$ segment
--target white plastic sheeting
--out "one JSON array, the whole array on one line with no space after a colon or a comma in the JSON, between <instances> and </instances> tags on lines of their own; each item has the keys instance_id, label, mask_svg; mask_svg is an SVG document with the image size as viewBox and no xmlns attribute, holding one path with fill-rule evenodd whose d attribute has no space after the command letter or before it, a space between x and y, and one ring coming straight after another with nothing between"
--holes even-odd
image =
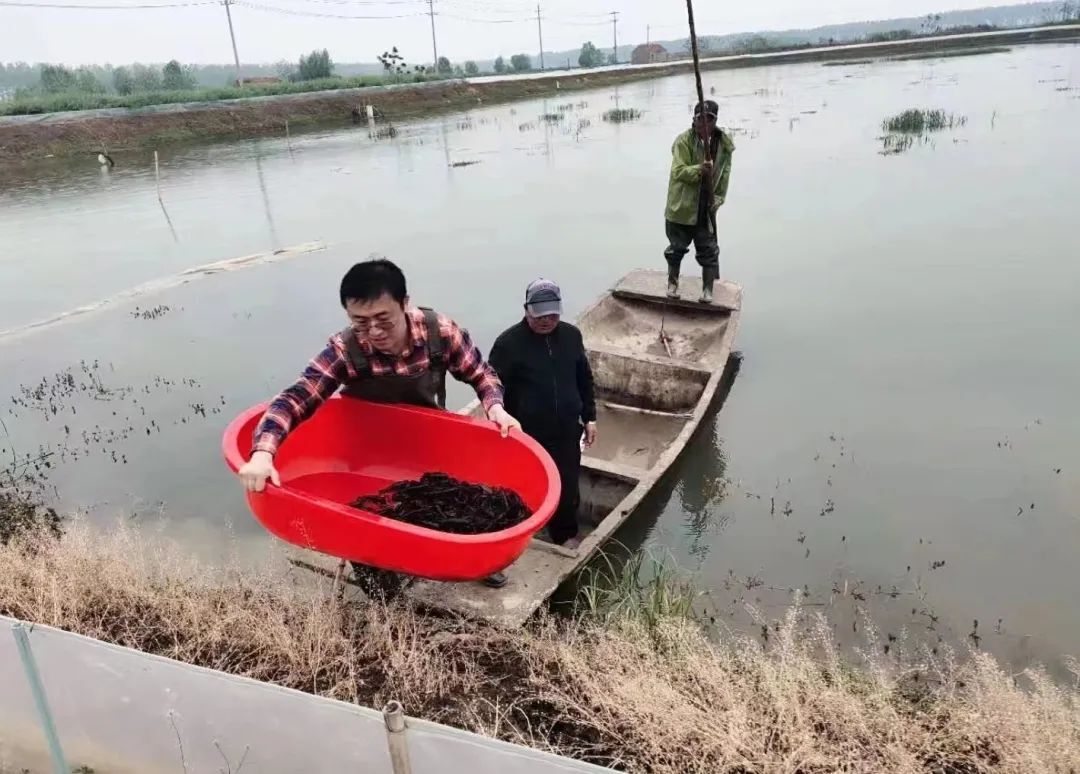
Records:
<instances>
[{"instance_id":1,"label":"white plastic sheeting","mask_svg":"<svg viewBox=\"0 0 1080 774\"><path fill-rule=\"evenodd\" d=\"M84 766L102 774L185 774L293 774L312 772L393 774L384 719L380 712L165 659L49 628L28 625L30 643L69 768ZM567 774L609 770L411 718L407 719L406 736L412 774ZM15 620L0 616L0 774L51 771L45 737L12 632Z\"/></svg>"}]
</instances>

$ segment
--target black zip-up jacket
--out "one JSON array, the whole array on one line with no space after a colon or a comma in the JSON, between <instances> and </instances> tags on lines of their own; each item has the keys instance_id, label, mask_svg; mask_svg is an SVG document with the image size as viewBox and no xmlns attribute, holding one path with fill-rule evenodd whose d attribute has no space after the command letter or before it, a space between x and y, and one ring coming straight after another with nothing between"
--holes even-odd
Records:
<instances>
[{"instance_id":1,"label":"black zip-up jacket","mask_svg":"<svg viewBox=\"0 0 1080 774\"><path fill-rule=\"evenodd\" d=\"M578 423L596 421L596 411L593 378L580 331L570 323L560 322L550 335L535 334L524 319L502 333L495 342L488 359L504 385L506 410L521 422L526 433L538 439L549 438L564 432L573 432Z\"/></svg>"}]
</instances>

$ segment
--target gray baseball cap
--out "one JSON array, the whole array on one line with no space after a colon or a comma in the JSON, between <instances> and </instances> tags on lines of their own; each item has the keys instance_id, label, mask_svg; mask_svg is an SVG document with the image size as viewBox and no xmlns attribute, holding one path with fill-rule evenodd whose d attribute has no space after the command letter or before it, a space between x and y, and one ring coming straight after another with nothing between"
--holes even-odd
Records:
<instances>
[{"instance_id":1,"label":"gray baseball cap","mask_svg":"<svg viewBox=\"0 0 1080 774\"><path fill-rule=\"evenodd\" d=\"M718 118L719 107L716 101L712 100L704 100L704 111L707 117L714 119ZM703 105L700 101L694 105L694 116L696 117L701 115Z\"/></svg>"},{"instance_id":2,"label":"gray baseball cap","mask_svg":"<svg viewBox=\"0 0 1080 774\"><path fill-rule=\"evenodd\" d=\"M561 290L555 282L541 278L530 283L526 291L525 306L527 314L531 317L541 317L555 314L562 315Z\"/></svg>"}]
</instances>

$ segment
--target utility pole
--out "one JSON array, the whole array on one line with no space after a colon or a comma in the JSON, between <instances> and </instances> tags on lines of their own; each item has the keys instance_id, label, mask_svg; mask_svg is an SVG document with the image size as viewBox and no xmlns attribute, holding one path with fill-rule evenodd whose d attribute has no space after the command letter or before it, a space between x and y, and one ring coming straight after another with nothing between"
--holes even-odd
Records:
<instances>
[{"instance_id":1,"label":"utility pole","mask_svg":"<svg viewBox=\"0 0 1080 774\"><path fill-rule=\"evenodd\" d=\"M437 74L438 72L438 61L434 15L434 0L428 0L429 8L429 13L431 21L433 52L433 72Z\"/></svg>"},{"instance_id":2,"label":"utility pole","mask_svg":"<svg viewBox=\"0 0 1080 774\"><path fill-rule=\"evenodd\" d=\"M545 68L544 61L544 51L542 35L541 14L541 8L539 4L537 6L537 18L540 53L540 68L542 72Z\"/></svg>"},{"instance_id":3,"label":"utility pole","mask_svg":"<svg viewBox=\"0 0 1080 774\"><path fill-rule=\"evenodd\" d=\"M223 4L226 10L230 35L233 49L236 72L236 83L238 87L241 83L240 64L234 30L229 7L234 0L223 0Z\"/></svg>"},{"instance_id":4,"label":"utility pole","mask_svg":"<svg viewBox=\"0 0 1080 774\"><path fill-rule=\"evenodd\" d=\"M612 16L613 30L613 54L612 56L614 65L618 63L617 44L617 27L618 11L613 11L609 14Z\"/></svg>"},{"instance_id":5,"label":"utility pole","mask_svg":"<svg viewBox=\"0 0 1080 774\"><path fill-rule=\"evenodd\" d=\"M646 45L648 46L651 42L651 25L647 25L647 41Z\"/></svg>"}]
</instances>

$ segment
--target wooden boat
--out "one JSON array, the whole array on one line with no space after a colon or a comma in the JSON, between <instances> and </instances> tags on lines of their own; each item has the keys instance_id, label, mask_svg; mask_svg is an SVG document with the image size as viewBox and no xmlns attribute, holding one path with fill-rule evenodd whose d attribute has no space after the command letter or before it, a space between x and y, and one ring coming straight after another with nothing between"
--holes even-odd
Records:
<instances>
[{"instance_id":1,"label":"wooden boat","mask_svg":"<svg viewBox=\"0 0 1080 774\"><path fill-rule=\"evenodd\" d=\"M730 386L728 365L738 327L742 288L733 282L717 283L712 305L697 303L701 281L685 277L680 286L683 301L665 298L666 272L636 270L625 276L580 316L576 324L582 331L594 376L598 413L598 443L583 454L580 482L583 541L575 551L534 538L523 555L506 570L510 582L497 591L477 583L450 583L421 580L414 581L405 592L422 605L449 610L509 627L521 626L568 577L578 570L626 521L679 456L716 399ZM461 412L479 414L480 408L474 401Z\"/></svg>"}]
</instances>

